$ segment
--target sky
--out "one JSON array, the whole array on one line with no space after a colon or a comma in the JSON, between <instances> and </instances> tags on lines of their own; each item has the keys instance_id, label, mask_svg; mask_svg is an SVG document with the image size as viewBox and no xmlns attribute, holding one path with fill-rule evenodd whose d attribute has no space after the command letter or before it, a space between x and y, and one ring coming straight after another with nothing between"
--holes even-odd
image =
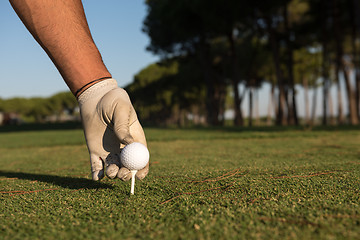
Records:
<instances>
[{"instance_id":1,"label":"sky","mask_svg":"<svg viewBox=\"0 0 360 240\"><path fill-rule=\"evenodd\" d=\"M119 86L122 87L133 81L133 76L146 66L157 61L160 58L145 50L150 40L147 35L142 32L142 24L146 14L146 6L143 0L108 0L104 1L92 0L82 0L91 32L94 40L102 55L105 64L113 76L118 82ZM1 36L0 53L0 98L5 99L15 97L47 97L62 91L69 91L57 70L48 57L26 29L7 0L0 0L0 32Z\"/></svg>"}]
</instances>

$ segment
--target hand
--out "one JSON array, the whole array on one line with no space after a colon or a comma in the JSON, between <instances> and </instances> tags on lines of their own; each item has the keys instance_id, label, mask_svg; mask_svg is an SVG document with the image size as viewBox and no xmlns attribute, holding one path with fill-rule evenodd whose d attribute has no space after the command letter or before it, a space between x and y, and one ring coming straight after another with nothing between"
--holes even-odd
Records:
<instances>
[{"instance_id":1,"label":"hand","mask_svg":"<svg viewBox=\"0 0 360 240\"><path fill-rule=\"evenodd\" d=\"M109 178L113 178L117 177L125 181L131 179L131 175L130 170L121 166L120 157L121 150L124 146L133 142L139 142L147 146L144 132L135 112L128 95L124 89L118 87L115 79L108 79L97 83L84 91L78 98L79 105L84 129L85 137L90 156L92 176L92 180L99 180L104 177L104 165L106 168L106 174ZM136 175L137 179L142 179L148 174L149 168L149 164L143 169L138 171Z\"/></svg>"}]
</instances>

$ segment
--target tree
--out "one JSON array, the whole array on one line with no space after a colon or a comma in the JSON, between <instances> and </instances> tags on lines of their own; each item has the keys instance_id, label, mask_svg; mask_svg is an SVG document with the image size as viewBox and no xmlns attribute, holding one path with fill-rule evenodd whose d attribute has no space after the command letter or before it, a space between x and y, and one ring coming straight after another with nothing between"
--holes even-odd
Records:
<instances>
[{"instance_id":1,"label":"tree","mask_svg":"<svg viewBox=\"0 0 360 240\"><path fill-rule=\"evenodd\" d=\"M29 121L44 122L46 117L54 114L59 115L66 109L70 114L74 114L74 110L78 105L76 99L71 92L62 92L52 96L48 98L39 97L27 98L12 98L0 101L0 111L7 113L15 113L21 116L25 120Z\"/></svg>"},{"instance_id":2,"label":"tree","mask_svg":"<svg viewBox=\"0 0 360 240\"><path fill-rule=\"evenodd\" d=\"M150 50L159 55L171 56L192 55L198 57L207 88L207 103L208 121L210 124L217 125L221 124L221 112L224 107L224 103L226 88L225 78L216 71L216 67L213 60L212 41L219 37L226 37L229 46L227 50L229 56L231 60L232 72L231 81L233 88L235 100L235 125L241 124L240 98L238 90L239 79L237 58L235 30L239 28L239 22L248 10L247 5L242 3L246 1L227 1L223 2L199 0L195 1L186 0L182 1L158 0L148 0L147 3L149 11L144 23L144 31L148 34L151 39Z\"/></svg>"},{"instance_id":3,"label":"tree","mask_svg":"<svg viewBox=\"0 0 360 240\"><path fill-rule=\"evenodd\" d=\"M145 19L143 29L149 36L151 40L148 50L164 57L182 56L197 53L203 75L207 88L207 96L206 100L207 112L207 119L210 124L218 125L219 105L219 99L222 85L219 79L218 80L213 72L211 60L211 51L203 20L198 13L196 8L197 4L192 1L186 0L182 1L158 0L149 0L145 3L148 5L148 14Z\"/></svg>"},{"instance_id":4,"label":"tree","mask_svg":"<svg viewBox=\"0 0 360 240\"><path fill-rule=\"evenodd\" d=\"M322 106L323 110L323 124L327 124L331 101L330 91L332 84L332 76L337 77L338 92L341 93L340 84L344 78L350 119L352 124L357 124L359 116L360 88L360 78L358 72L359 57L357 40L360 23L359 13L360 5L356 0L341 1L337 0L290 0L258 1L233 0L222 2L211 0L176 1L164 0L148 0L148 14L144 22L144 31L149 35L151 42L148 50L170 59L176 57L197 58L206 88L206 108L208 123L215 125L222 124L226 91L230 85L233 90L235 119L233 125L243 125L241 106L245 91L239 93L239 87L241 83L248 88L254 88L254 82L266 81L277 84L272 86L272 95L277 94L275 114L277 125L298 124L296 84L303 84L306 89L314 86L321 81L323 96ZM357 73L355 88L351 83L351 75L354 68ZM341 95L338 95L339 118L342 117ZM270 55L273 60L262 60L261 57ZM300 61L296 55L298 51L302 52ZM304 70L302 66L307 66L308 70ZM316 62L310 58L315 56ZM337 74L332 74L334 68ZM264 67L271 64L271 67Z\"/></svg>"},{"instance_id":5,"label":"tree","mask_svg":"<svg viewBox=\"0 0 360 240\"><path fill-rule=\"evenodd\" d=\"M272 54L277 83L278 93L279 91L278 102L278 109L277 113L276 122L279 125L285 125L287 121L286 114L286 101L285 80L284 73L282 69L281 47L282 37L282 28L284 19L282 10L284 1L279 0L277 1L266 2L254 1L253 3L256 10L255 21L258 27L260 36L258 37L266 37L268 41Z\"/></svg>"},{"instance_id":6,"label":"tree","mask_svg":"<svg viewBox=\"0 0 360 240\"><path fill-rule=\"evenodd\" d=\"M332 4L333 24L335 40L336 54L336 58L335 63L336 67L336 71L337 77L340 73L342 71L345 81L348 103L348 107L350 118L350 123L356 125L354 124L358 124L358 119L356 107L356 101L354 92L350 80L350 76L349 76L347 67L344 62L343 55L344 55L343 42L344 40L342 36L344 35L342 29L341 15L340 8L338 0L332 0Z\"/></svg>"},{"instance_id":7,"label":"tree","mask_svg":"<svg viewBox=\"0 0 360 240\"><path fill-rule=\"evenodd\" d=\"M142 122L149 124L164 125L177 125L181 126L185 125L185 115L191 115L196 122L204 112L205 98L205 89L204 84L201 80L201 74L193 59L175 58L150 65L135 75L134 82L125 87L132 99L133 105L137 109L138 115Z\"/></svg>"},{"instance_id":8,"label":"tree","mask_svg":"<svg viewBox=\"0 0 360 240\"><path fill-rule=\"evenodd\" d=\"M316 88L318 87L317 82L321 74L321 54L320 47L316 46L310 47L305 47L298 49L294 52L294 80L297 82L301 82L303 86L304 90L305 124L309 125L313 125L314 121L315 114L314 112L316 108L316 96L317 92ZM312 88L314 92L313 101L312 112L310 117L310 103L308 89Z\"/></svg>"}]
</instances>

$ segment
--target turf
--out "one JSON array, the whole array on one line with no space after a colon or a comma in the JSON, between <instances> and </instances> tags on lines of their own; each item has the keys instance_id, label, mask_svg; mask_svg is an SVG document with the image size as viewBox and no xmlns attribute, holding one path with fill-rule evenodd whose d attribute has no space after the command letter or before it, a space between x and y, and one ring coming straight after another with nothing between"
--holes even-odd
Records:
<instances>
[{"instance_id":1,"label":"turf","mask_svg":"<svg viewBox=\"0 0 360 240\"><path fill-rule=\"evenodd\" d=\"M88 154L81 129L5 132L0 133L0 239L360 239L360 129L323 129L308 131L296 129L259 128L254 130L233 128L213 129L158 129L146 128L146 132L151 156L151 172L145 180L136 182L135 195L129 196L130 182L105 179L97 183L90 180Z\"/></svg>"}]
</instances>

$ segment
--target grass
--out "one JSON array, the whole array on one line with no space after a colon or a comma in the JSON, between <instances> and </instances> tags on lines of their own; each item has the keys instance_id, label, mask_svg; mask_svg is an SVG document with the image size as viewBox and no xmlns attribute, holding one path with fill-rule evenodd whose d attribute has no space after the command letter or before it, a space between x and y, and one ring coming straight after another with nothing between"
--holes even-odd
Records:
<instances>
[{"instance_id":1,"label":"grass","mask_svg":"<svg viewBox=\"0 0 360 240\"><path fill-rule=\"evenodd\" d=\"M130 182L105 179L100 182L90 181L88 154L81 129L4 132L0 133L0 239L360 239L360 132L358 128L348 129L326 128L309 131L297 129L258 128L254 130L233 128L215 129L158 129L146 128L146 132L151 156L151 172L144 181L136 181L135 196L129 196Z\"/></svg>"}]
</instances>

